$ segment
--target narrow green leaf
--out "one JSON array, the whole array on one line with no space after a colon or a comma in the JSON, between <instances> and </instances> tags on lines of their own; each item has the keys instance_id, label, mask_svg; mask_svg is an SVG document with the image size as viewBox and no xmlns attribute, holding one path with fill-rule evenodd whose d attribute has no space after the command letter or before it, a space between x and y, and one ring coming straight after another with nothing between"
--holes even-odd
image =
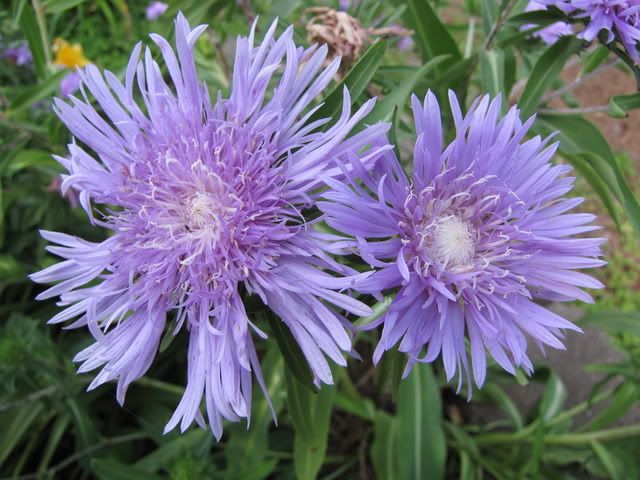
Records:
<instances>
[{"instance_id":1,"label":"narrow green leaf","mask_svg":"<svg viewBox=\"0 0 640 480\"><path fill-rule=\"evenodd\" d=\"M385 412L381 411L377 411L374 418L373 435L373 440L371 445L370 454L371 461L375 472L378 479L391 479L396 477L401 459L400 453L398 450L398 420Z\"/></svg>"},{"instance_id":2,"label":"narrow green leaf","mask_svg":"<svg viewBox=\"0 0 640 480\"><path fill-rule=\"evenodd\" d=\"M537 10L521 13L513 16L508 19L506 23L510 25L518 26L522 25L531 24L546 26L562 20L564 17L556 11L548 10Z\"/></svg>"},{"instance_id":3,"label":"narrow green leaf","mask_svg":"<svg viewBox=\"0 0 640 480\"><path fill-rule=\"evenodd\" d=\"M0 429L0 465L2 465L12 451L16 448L31 425L37 418L44 408L43 403L32 403L21 408L3 413L0 417L2 424L2 429Z\"/></svg>"},{"instance_id":4,"label":"narrow green leaf","mask_svg":"<svg viewBox=\"0 0 640 480\"><path fill-rule=\"evenodd\" d=\"M567 397L567 391L565 385L557 374L552 370L546 369L547 373L547 378L543 394L538 404L538 416L542 418L545 421L550 419L557 415L562 409Z\"/></svg>"},{"instance_id":5,"label":"narrow green leaf","mask_svg":"<svg viewBox=\"0 0 640 480\"><path fill-rule=\"evenodd\" d=\"M331 91L326 97L322 100L323 104L313 116L311 121L323 118L330 118L334 119L338 117L342 109L343 99L343 91L344 87L348 88L352 103L356 101L365 90L368 85L380 66L389 42L382 40L377 40L366 51L344 77Z\"/></svg>"},{"instance_id":6,"label":"narrow green leaf","mask_svg":"<svg viewBox=\"0 0 640 480\"><path fill-rule=\"evenodd\" d=\"M489 34L497 18L498 14L499 2L492 0L480 0L481 7L482 13L484 35L488 35Z\"/></svg>"},{"instance_id":7,"label":"narrow green leaf","mask_svg":"<svg viewBox=\"0 0 640 480\"><path fill-rule=\"evenodd\" d=\"M62 13L68 10L76 7L82 4L88 0L45 0L42 5L44 11L48 14L55 14Z\"/></svg>"},{"instance_id":8,"label":"narrow green leaf","mask_svg":"<svg viewBox=\"0 0 640 480\"><path fill-rule=\"evenodd\" d=\"M22 111L31 107L34 103L52 96L58 89L61 80L69 71L60 71L45 79L39 84L15 91L15 94L6 113L7 117L11 117Z\"/></svg>"},{"instance_id":9,"label":"narrow green leaf","mask_svg":"<svg viewBox=\"0 0 640 480\"><path fill-rule=\"evenodd\" d=\"M597 416L581 429L585 430L597 430L606 427L626 414L632 406L636 404L640 399L640 386L634 383L630 382L621 384L616 390L610 402L605 409L599 412Z\"/></svg>"},{"instance_id":10,"label":"narrow green leaf","mask_svg":"<svg viewBox=\"0 0 640 480\"><path fill-rule=\"evenodd\" d=\"M481 394L489 397L493 402L497 406L505 413L507 414L516 430L520 430L523 426L524 422L518 408L509 396L497 383L489 382L482 387Z\"/></svg>"},{"instance_id":11,"label":"narrow green leaf","mask_svg":"<svg viewBox=\"0 0 640 480\"><path fill-rule=\"evenodd\" d=\"M34 5L30 4L24 6L21 11L19 23L23 33L28 42L29 48L32 54L34 67L39 78L43 79L47 77L49 73L50 53L48 36L45 29L46 27L43 12L35 10Z\"/></svg>"},{"instance_id":12,"label":"narrow green leaf","mask_svg":"<svg viewBox=\"0 0 640 480\"><path fill-rule=\"evenodd\" d=\"M569 115L546 115L539 115L540 125L546 125L553 130L560 130L560 151L570 155L581 154L589 163L594 170L608 186L621 204L633 226L640 233L640 204L627 183L606 140L594 125L582 117Z\"/></svg>"},{"instance_id":13,"label":"narrow green leaf","mask_svg":"<svg viewBox=\"0 0 640 480\"><path fill-rule=\"evenodd\" d=\"M608 475L610 480L623 480L629 478L625 474L617 459L613 455L610 450L601 443L596 441L590 441L591 446Z\"/></svg>"},{"instance_id":14,"label":"narrow green leaf","mask_svg":"<svg viewBox=\"0 0 640 480\"><path fill-rule=\"evenodd\" d=\"M446 458L446 444L442 424L442 405L439 386L430 365L418 363L413 368L412 372L403 382L399 390L397 411L398 423L398 449L400 453L399 470L398 478L403 480L427 478L435 480L444 478L444 470Z\"/></svg>"},{"instance_id":15,"label":"narrow green leaf","mask_svg":"<svg viewBox=\"0 0 640 480\"><path fill-rule=\"evenodd\" d=\"M144 478L146 480L159 480L162 478L148 472L116 461L111 459L101 459L95 458L91 460L91 466L95 474L102 479L107 480L139 480Z\"/></svg>"},{"instance_id":16,"label":"narrow green leaf","mask_svg":"<svg viewBox=\"0 0 640 480\"><path fill-rule=\"evenodd\" d=\"M640 336L640 312L600 312L598 313L590 313L581 318L581 324L590 324L595 325L607 332L612 334L619 333L628 333L633 335Z\"/></svg>"},{"instance_id":17,"label":"narrow green leaf","mask_svg":"<svg viewBox=\"0 0 640 480\"><path fill-rule=\"evenodd\" d=\"M635 94L627 95L620 95L611 97L609 103L609 114L616 118L623 118L627 116L629 111L640 108L640 92Z\"/></svg>"},{"instance_id":18,"label":"narrow green leaf","mask_svg":"<svg viewBox=\"0 0 640 480\"><path fill-rule=\"evenodd\" d=\"M496 96L501 93L505 92L504 83L505 78L504 53L498 50L490 50L482 53L480 56L480 80L484 91L492 96Z\"/></svg>"},{"instance_id":19,"label":"narrow green leaf","mask_svg":"<svg viewBox=\"0 0 640 480\"><path fill-rule=\"evenodd\" d=\"M316 390L313 384L313 375L303 354L297 342L288 328L283 322L272 314L268 312L267 317L273 334L284 358L286 365L299 383L312 392Z\"/></svg>"},{"instance_id":20,"label":"narrow green leaf","mask_svg":"<svg viewBox=\"0 0 640 480\"><path fill-rule=\"evenodd\" d=\"M447 61L437 68L440 70L446 68L460 60L462 56L455 41L447 29L440 20L428 0L409 0L407 3L407 10L405 13L405 18L408 25L416 32L415 37L422 53L422 58L425 63L441 55L449 55Z\"/></svg>"},{"instance_id":21,"label":"narrow green leaf","mask_svg":"<svg viewBox=\"0 0 640 480\"><path fill-rule=\"evenodd\" d=\"M530 75L519 103L524 118L527 118L534 113L540 100L545 92L560 73L569 57L579 49L583 43L573 37L566 36L561 38L544 53L537 61Z\"/></svg>"},{"instance_id":22,"label":"narrow green leaf","mask_svg":"<svg viewBox=\"0 0 640 480\"><path fill-rule=\"evenodd\" d=\"M165 468L172 462L178 458L186 454L197 446L201 444L211 437L211 431L197 429L199 430L191 430L181 435L171 439L162 444L156 449L133 464L134 469L144 472L157 472L161 469ZM146 478L144 475L139 478Z\"/></svg>"},{"instance_id":23,"label":"narrow green leaf","mask_svg":"<svg viewBox=\"0 0 640 480\"><path fill-rule=\"evenodd\" d=\"M307 388L301 385L291 373L290 369L285 369L285 381L287 388L287 407L290 417L295 429L294 444L294 465L297 478L301 480L314 480L323 463L326 452L330 417L335 397L336 389L332 386L325 385L315 394L311 393Z\"/></svg>"},{"instance_id":24,"label":"narrow green leaf","mask_svg":"<svg viewBox=\"0 0 640 480\"><path fill-rule=\"evenodd\" d=\"M609 57L610 51L606 46L600 45L592 52L585 56L586 57L584 61L580 73L580 77L593 71L602 64Z\"/></svg>"},{"instance_id":25,"label":"narrow green leaf","mask_svg":"<svg viewBox=\"0 0 640 480\"><path fill-rule=\"evenodd\" d=\"M397 109L399 114L401 114L404 106L415 87L420 81L424 80L424 76L439 65L440 65L449 57L445 56L438 56L419 68L415 70L398 86L386 94L383 100L377 102L375 106L368 116L360 124L372 124L378 121L389 121L392 117L393 113Z\"/></svg>"}]
</instances>

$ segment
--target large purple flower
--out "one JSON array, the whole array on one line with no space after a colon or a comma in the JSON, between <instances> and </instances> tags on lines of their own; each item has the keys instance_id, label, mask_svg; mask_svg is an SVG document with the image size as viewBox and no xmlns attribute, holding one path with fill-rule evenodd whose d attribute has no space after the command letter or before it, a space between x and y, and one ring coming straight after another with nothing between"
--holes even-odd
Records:
<instances>
[{"instance_id":1,"label":"large purple flower","mask_svg":"<svg viewBox=\"0 0 640 480\"><path fill-rule=\"evenodd\" d=\"M617 38L624 46L627 52L635 63L640 63L640 57L637 47L640 37L640 0L538 0L538 2L550 6L554 6L578 19L585 19L587 27L579 33L578 37L588 41L594 40L602 30L607 33L606 40L608 44Z\"/></svg>"},{"instance_id":2,"label":"large purple flower","mask_svg":"<svg viewBox=\"0 0 640 480\"><path fill-rule=\"evenodd\" d=\"M573 178L565 176L571 167L549 163L558 145L539 137L523 140L535 118L522 122L515 106L501 119L501 99L477 98L464 117L454 93L449 95L456 136L450 144L444 147L439 104L430 91L422 105L416 97L412 99L417 136L412 178L408 181L393 152L383 153L374 170L368 172L352 158L351 186L328 178L331 189L324 194L326 201L318 203L330 226L355 238L353 248L363 259L379 270L358 284L358 289L377 295L386 290L400 288L385 315L370 327L384 323L382 335L373 357L376 363L384 352L399 344L399 350L408 354L407 374L415 362L432 362L441 355L448 380L458 373L460 389L464 372L470 377L464 335L469 339L475 384L482 386L486 372L485 350L490 353L498 364L513 374L517 366L530 373L533 367L527 355L527 334L541 347L563 348L562 329L580 330L576 326L532 301L536 299L593 301L582 288L601 288L601 283L591 277L573 270L601 266L601 238L575 238L571 236L599 228L589 225L595 216L568 212L583 201L579 198L563 198L572 188Z\"/></svg>"},{"instance_id":3,"label":"large purple flower","mask_svg":"<svg viewBox=\"0 0 640 480\"><path fill-rule=\"evenodd\" d=\"M332 383L332 376L325 355L344 366L343 352L351 352L351 326L339 311L362 315L371 312L368 306L341 292L366 276L333 261L329 253L339 253L331 235L320 233L300 212L312 205L323 176L335 178L343 174L333 161L351 152L360 152L389 128L381 123L346 138L353 126L369 112L373 104L369 101L352 116L346 90L341 118L323 132L318 128L328 120L308 121L315 110L307 107L329 83L338 69L338 60L323 68L327 47L296 48L291 27L276 39L274 22L260 45L254 47L254 34L238 39L230 98L211 102L205 86L198 82L193 55L194 44L206 26L191 27L181 14L175 22L177 55L163 37L151 35L161 50L171 83L166 83L148 48L140 62L141 45L136 45L126 70L124 85L110 72L101 73L93 64L80 71L83 93L90 91L103 113L96 112L89 102L70 96L70 104L57 99L54 109L78 141L69 145L70 158L56 158L67 170L62 189L78 189L80 202L94 224L113 232L104 242L94 243L61 233L42 232L53 245L47 249L66 260L31 276L36 282L61 282L39 295L39 300L59 296L61 305L67 307L49 321L57 324L77 317L70 327L87 326L97 341L76 356L82 373L102 367L89 389L114 379L118 382L117 399L123 403L127 386L148 371L164 332L189 331L188 380L185 393L166 429L187 428L195 419L201 424L200 402L204 394L210 426L218 439L222 431L222 417L234 421L250 415L252 372L265 390L251 332L265 336L248 318L240 290L259 296L292 331L319 382ZM364 163L378 154L372 148Z\"/></svg>"}]
</instances>

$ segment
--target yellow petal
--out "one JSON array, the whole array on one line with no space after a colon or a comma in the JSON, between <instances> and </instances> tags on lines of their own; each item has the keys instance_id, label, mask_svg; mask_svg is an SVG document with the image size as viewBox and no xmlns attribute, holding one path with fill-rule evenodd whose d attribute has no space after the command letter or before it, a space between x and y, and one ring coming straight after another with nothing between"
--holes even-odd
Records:
<instances>
[{"instance_id":1,"label":"yellow petal","mask_svg":"<svg viewBox=\"0 0 640 480\"><path fill-rule=\"evenodd\" d=\"M64 66L70 69L73 69L77 67L81 67L91 63L84 55L82 47L80 44L69 44L66 40L59 38L55 38L53 45L53 50L56 55L54 61L56 65Z\"/></svg>"}]
</instances>

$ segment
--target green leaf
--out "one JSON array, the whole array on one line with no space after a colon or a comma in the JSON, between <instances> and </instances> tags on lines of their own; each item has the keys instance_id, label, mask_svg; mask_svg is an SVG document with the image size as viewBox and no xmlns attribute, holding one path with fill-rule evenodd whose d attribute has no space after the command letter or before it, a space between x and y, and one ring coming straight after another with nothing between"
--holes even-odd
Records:
<instances>
[{"instance_id":1,"label":"green leaf","mask_svg":"<svg viewBox=\"0 0 640 480\"><path fill-rule=\"evenodd\" d=\"M139 460L132 465L138 470L145 472L156 472L169 466L175 460L186 454L207 440L211 437L211 432L207 430L191 430L172 439L168 439L156 449ZM146 478L143 474L140 478Z\"/></svg>"},{"instance_id":2,"label":"green leaf","mask_svg":"<svg viewBox=\"0 0 640 480\"><path fill-rule=\"evenodd\" d=\"M563 20L563 16L557 12L550 10L537 10L535 11L525 12L513 16L508 19L506 23L510 25L519 26L521 25L532 24L543 26L549 25L559 21Z\"/></svg>"},{"instance_id":3,"label":"green leaf","mask_svg":"<svg viewBox=\"0 0 640 480\"><path fill-rule=\"evenodd\" d=\"M608 475L610 480L623 480L630 477L625 476L623 468L610 450L601 443L596 441L590 441L591 446Z\"/></svg>"},{"instance_id":4,"label":"green leaf","mask_svg":"<svg viewBox=\"0 0 640 480\"><path fill-rule=\"evenodd\" d=\"M313 375L306 359L297 342L288 328L282 321L269 312L267 316L273 334L284 358L287 367L299 383L312 392L316 392L313 383Z\"/></svg>"},{"instance_id":5,"label":"green leaf","mask_svg":"<svg viewBox=\"0 0 640 480\"><path fill-rule=\"evenodd\" d=\"M606 427L626 414L628 410L640 400L640 387L634 383L630 382L621 384L616 390L610 402L605 409L599 412L597 416L580 430L597 430Z\"/></svg>"},{"instance_id":6,"label":"green leaf","mask_svg":"<svg viewBox=\"0 0 640 480\"><path fill-rule=\"evenodd\" d=\"M503 51L489 50L491 51L483 51L480 57L480 80L484 91L494 97L501 93L505 92L504 84L505 74L504 61L505 59Z\"/></svg>"},{"instance_id":7,"label":"green leaf","mask_svg":"<svg viewBox=\"0 0 640 480\"><path fill-rule=\"evenodd\" d=\"M329 426L329 422L336 391L334 386L323 385L322 389L315 394L298 382L289 369L285 369L285 381L287 389L287 406L291 420L295 428L294 445L294 465L297 478L301 480L314 480L324 461L327 445Z\"/></svg>"},{"instance_id":8,"label":"green leaf","mask_svg":"<svg viewBox=\"0 0 640 480\"><path fill-rule=\"evenodd\" d=\"M240 423L235 423L226 428L229 439L226 444L224 450L228 465L226 473L228 480L234 479L243 480L268 478L277 462L267 460L269 445L268 432L273 422L271 411L264 395L253 397L250 428ZM264 378L276 415L281 409L284 402L284 362L282 356L276 347L270 347L261 363Z\"/></svg>"},{"instance_id":9,"label":"green leaf","mask_svg":"<svg viewBox=\"0 0 640 480\"><path fill-rule=\"evenodd\" d=\"M43 79L47 77L49 73L50 54L49 47L49 43L44 16L42 11L36 11L33 5L26 5L21 11L19 23L23 33L28 43L33 59L33 63L38 77Z\"/></svg>"},{"instance_id":10,"label":"green leaf","mask_svg":"<svg viewBox=\"0 0 640 480\"><path fill-rule=\"evenodd\" d=\"M398 396L397 414L398 420L398 450L401 456L398 478L403 480L427 478L435 480L444 478L444 473L446 457L446 445L442 422L442 406L439 385L429 364L418 363L413 368L412 372L401 384Z\"/></svg>"},{"instance_id":11,"label":"green leaf","mask_svg":"<svg viewBox=\"0 0 640 480\"><path fill-rule=\"evenodd\" d=\"M586 57L584 61L579 75L582 76L589 73L593 71L597 68L609 57L610 51L606 46L600 45L592 52L585 56Z\"/></svg>"},{"instance_id":12,"label":"green leaf","mask_svg":"<svg viewBox=\"0 0 640 480\"><path fill-rule=\"evenodd\" d=\"M581 318L581 324L592 324L597 326L606 332L614 334L619 333L628 333L633 335L640 336L640 312L617 312L608 312L590 313Z\"/></svg>"},{"instance_id":13,"label":"green leaf","mask_svg":"<svg viewBox=\"0 0 640 480\"><path fill-rule=\"evenodd\" d=\"M101 459L95 458L91 460L91 466L95 474L99 477L105 480L139 480L144 478L146 480L160 480L160 477L138 468L134 467L109 459Z\"/></svg>"},{"instance_id":14,"label":"green leaf","mask_svg":"<svg viewBox=\"0 0 640 480\"><path fill-rule=\"evenodd\" d=\"M344 87L348 88L352 103L355 103L358 98L363 93L380 66L389 42L382 40L376 40L367 50L345 76L331 91L322 101L323 105L314 114L311 121L324 118L330 118L334 119L338 118L341 112L343 103L343 91Z\"/></svg>"},{"instance_id":15,"label":"green leaf","mask_svg":"<svg viewBox=\"0 0 640 480\"><path fill-rule=\"evenodd\" d=\"M12 451L17 447L25 433L43 410L44 408L43 403L33 403L23 406L17 410L13 410L3 413L0 417L0 424L2 424L0 431L0 465L2 465Z\"/></svg>"},{"instance_id":16,"label":"green leaf","mask_svg":"<svg viewBox=\"0 0 640 480\"><path fill-rule=\"evenodd\" d=\"M378 479L390 479L395 478L398 471L401 459L398 449L398 420L385 412L381 411L377 411L374 418L373 433L373 440L371 445L370 454L371 461L375 472Z\"/></svg>"},{"instance_id":17,"label":"green leaf","mask_svg":"<svg viewBox=\"0 0 640 480\"><path fill-rule=\"evenodd\" d=\"M498 385L495 383L491 382L484 385L480 393L489 397L497 407L499 407L503 412L507 414L516 430L520 430L523 426L524 422L518 408L505 391Z\"/></svg>"},{"instance_id":18,"label":"green leaf","mask_svg":"<svg viewBox=\"0 0 640 480\"><path fill-rule=\"evenodd\" d=\"M607 142L597 128L583 117L570 115L546 115L539 115L539 125L545 125L552 130L560 130L560 151L569 155L582 155L593 169L604 181L621 204L633 226L640 233L640 204L626 182L611 150Z\"/></svg>"},{"instance_id":19,"label":"green leaf","mask_svg":"<svg viewBox=\"0 0 640 480\"><path fill-rule=\"evenodd\" d=\"M565 386L561 379L553 370L545 369L547 373L547 378L543 394L538 404L538 416L546 421L554 417L561 411L567 397L567 391Z\"/></svg>"},{"instance_id":20,"label":"green leaf","mask_svg":"<svg viewBox=\"0 0 640 480\"><path fill-rule=\"evenodd\" d=\"M440 20L430 4L429 0L409 0L407 3L407 10L405 13L405 18L408 25L416 32L415 37L421 51L423 62L427 62L432 60L441 55L449 55L448 60L437 68L439 69L448 67L462 59L461 54L457 46L455 41L447 29Z\"/></svg>"},{"instance_id":21,"label":"green leaf","mask_svg":"<svg viewBox=\"0 0 640 480\"><path fill-rule=\"evenodd\" d=\"M543 95L560 73L569 57L581 47L582 43L574 37L566 36L561 38L553 45L538 59L531 73L519 102L523 117L527 118L534 113Z\"/></svg>"},{"instance_id":22,"label":"green leaf","mask_svg":"<svg viewBox=\"0 0 640 480\"><path fill-rule=\"evenodd\" d=\"M449 57L445 56L440 56L433 59L421 67L416 69L399 85L386 94L383 100L377 102L374 108L369 114L361 123L361 125L368 124L372 124L378 121L390 121L395 110L398 109L398 116L402 113L403 107L417 84L424 79L425 75L442 63Z\"/></svg>"},{"instance_id":23,"label":"green leaf","mask_svg":"<svg viewBox=\"0 0 640 480\"><path fill-rule=\"evenodd\" d=\"M48 14L56 14L64 12L68 10L76 7L86 2L88 0L45 0L42 5L44 11Z\"/></svg>"},{"instance_id":24,"label":"green leaf","mask_svg":"<svg viewBox=\"0 0 640 480\"><path fill-rule=\"evenodd\" d=\"M49 98L58 90L61 79L70 72L62 70L45 79L39 84L22 89L16 91L12 101L6 113L7 117L11 117L24 110L29 108L39 101Z\"/></svg>"},{"instance_id":25,"label":"green leaf","mask_svg":"<svg viewBox=\"0 0 640 480\"><path fill-rule=\"evenodd\" d=\"M627 116L629 111L640 108L640 92L635 94L627 95L620 95L611 97L609 103L609 114L616 118L623 118Z\"/></svg>"}]
</instances>

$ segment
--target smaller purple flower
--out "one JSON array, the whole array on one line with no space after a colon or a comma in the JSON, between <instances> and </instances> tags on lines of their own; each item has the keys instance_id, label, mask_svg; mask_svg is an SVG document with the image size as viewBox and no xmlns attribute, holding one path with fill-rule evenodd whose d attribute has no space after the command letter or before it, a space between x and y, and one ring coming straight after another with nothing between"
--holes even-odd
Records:
<instances>
[{"instance_id":1,"label":"smaller purple flower","mask_svg":"<svg viewBox=\"0 0 640 480\"><path fill-rule=\"evenodd\" d=\"M81 77L79 71L71 71L65 75L61 81L60 86L60 94L62 98L66 98L67 96L71 95L76 92L79 88L81 83Z\"/></svg>"},{"instance_id":2,"label":"smaller purple flower","mask_svg":"<svg viewBox=\"0 0 640 480\"><path fill-rule=\"evenodd\" d=\"M339 0L338 5L339 3L339 10L342 11L346 11L350 8L351 4L351 0Z\"/></svg>"},{"instance_id":3,"label":"smaller purple flower","mask_svg":"<svg viewBox=\"0 0 640 480\"><path fill-rule=\"evenodd\" d=\"M167 3L162 2L158 1L154 1L149 4L146 8L145 12L147 20L153 21L164 15L167 10L169 6Z\"/></svg>"},{"instance_id":4,"label":"smaller purple flower","mask_svg":"<svg viewBox=\"0 0 640 480\"><path fill-rule=\"evenodd\" d=\"M6 49L3 53L3 57L11 61L19 66L24 66L31 65L33 61L32 54L26 42L23 41L18 45L14 47L10 47Z\"/></svg>"},{"instance_id":5,"label":"smaller purple flower","mask_svg":"<svg viewBox=\"0 0 640 480\"><path fill-rule=\"evenodd\" d=\"M587 22L585 28L576 36L587 41L593 41L602 31L606 32L606 43L611 43L617 38L623 45L631 58L636 64L640 63L640 56L637 49L637 45L640 40L640 2L636 0L537 0L543 4L549 6L554 6L577 19L583 19Z\"/></svg>"},{"instance_id":6,"label":"smaller purple flower","mask_svg":"<svg viewBox=\"0 0 640 480\"><path fill-rule=\"evenodd\" d=\"M416 362L432 362L441 357L448 381L457 375L459 390L464 376L473 378L478 388L484 384L488 355L512 375L519 368L530 374L534 367L528 355L529 345L564 349L564 331L581 329L534 301L538 299L593 302L592 298L583 288L603 288L601 282L577 270L602 266L600 246L605 239L573 237L600 228L591 224L595 215L571 212L583 199L565 197L572 187L571 167L550 163L558 144L538 136L527 139L535 117L523 121L516 106L502 116L501 98L479 97L464 114L453 91L448 94L453 121L453 140L446 145L440 107L434 93L428 92L423 103L415 95L412 100L417 135L412 176L408 179L392 150L379 155L375 168L368 172L354 157L350 185L327 177L330 189L323 194L326 201L317 203L329 226L352 237L351 249L378 271L354 284L357 290L380 297L383 291L397 292L385 315L365 328L385 325L372 359L377 363L385 351L395 348L409 356L405 376Z\"/></svg>"},{"instance_id":7,"label":"smaller purple flower","mask_svg":"<svg viewBox=\"0 0 640 480\"><path fill-rule=\"evenodd\" d=\"M414 42L412 37L410 36L403 36L398 40L397 44L397 48L402 51L407 51L412 50L414 46Z\"/></svg>"},{"instance_id":8,"label":"smaller purple flower","mask_svg":"<svg viewBox=\"0 0 640 480\"><path fill-rule=\"evenodd\" d=\"M574 33L571 25L564 22L559 21L533 33L532 35L541 39L546 45L552 45L562 36L572 35ZM537 1L531 0L525 9L525 12L537 11L542 10L546 10L546 6ZM533 24L528 24L521 27L521 30L527 30L536 26Z\"/></svg>"}]
</instances>

